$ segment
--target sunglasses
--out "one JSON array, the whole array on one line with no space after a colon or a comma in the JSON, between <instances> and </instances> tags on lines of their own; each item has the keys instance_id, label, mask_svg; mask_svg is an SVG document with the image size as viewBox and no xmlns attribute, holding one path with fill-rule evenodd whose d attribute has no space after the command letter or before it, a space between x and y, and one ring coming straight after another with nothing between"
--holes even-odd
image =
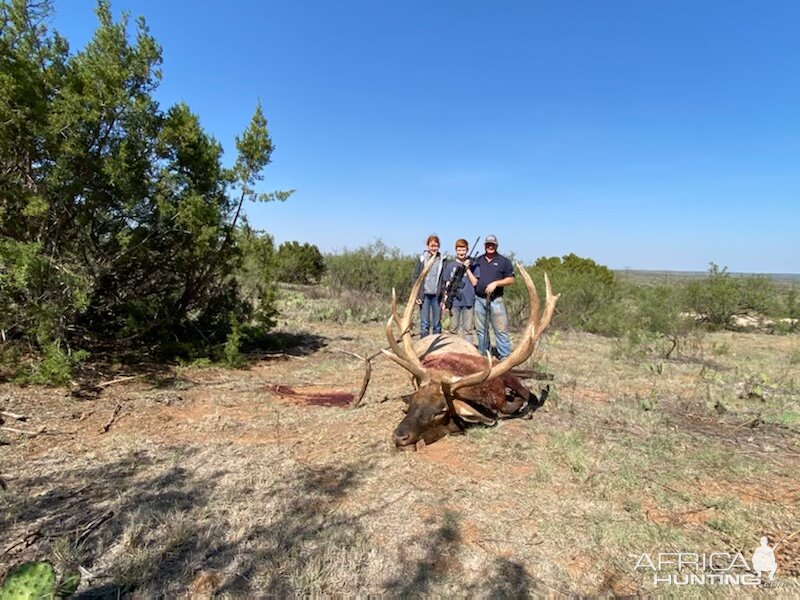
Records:
<instances>
[{"instance_id":1,"label":"sunglasses","mask_svg":"<svg viewBox=\"0 0 800 600\"><path fill-rule=\"evenodd\" d=\"M485 247L497 247L497 244L493 243L484 243Z\"/></svg>"}]
</instances>

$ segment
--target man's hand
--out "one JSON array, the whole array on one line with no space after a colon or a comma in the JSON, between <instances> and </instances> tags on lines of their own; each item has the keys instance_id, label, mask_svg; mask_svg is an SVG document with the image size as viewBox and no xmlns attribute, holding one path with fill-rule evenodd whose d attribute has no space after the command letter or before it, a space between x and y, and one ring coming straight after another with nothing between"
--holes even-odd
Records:
<instances>
[{"instance_id":1,"label":"man's hand","mask_svg":"<svg viewBox=\"0 0 800 600\"><path fill-rule=\"evenodd\" d=\"M487 296L491 296L493 294L497 287L497 282L490 282L486 287L486 294Z\"/></svg>"},{"instance_id":2,"label":"man's hand","mask_svg":"<svg viewBox=\"0 0 800 600\"><path fill-rule=\"evenodd\" d=\"M416 298L416 304L421 306L423 302L422 301L422 300L418 298L417 300Z\"/></svg>"}]
</instances>

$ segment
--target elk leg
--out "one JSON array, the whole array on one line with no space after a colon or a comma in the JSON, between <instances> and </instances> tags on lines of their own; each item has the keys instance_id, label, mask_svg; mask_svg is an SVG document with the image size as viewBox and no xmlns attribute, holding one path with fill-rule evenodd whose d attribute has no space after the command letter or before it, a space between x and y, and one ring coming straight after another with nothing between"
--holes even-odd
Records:
<instances>
[{"instance_id":1,"label":"elk leg","mask_svg":"<svg viewBox=\"0 0 800 600\"><path fill-rule=\"evenodd\" d=\"M519 411L525 403L527 399L520 395L518 391L509 387L505 387L505 401L499 410L504 415L513 415Z\"/></svg>"},{"instance_id":2,"label":"elk leg","mask_svg":"<svg viewBox=\"0 0 800 600\"><path fill-rule=\"evenodd\" d=\"M526 406L516 416L529 419L532 418L532 413L543 405L550 391L550 386L548 385L542 388L540 396L537 398L535 394L531 391L529 400Z\"/></svg>"}]
</instances>

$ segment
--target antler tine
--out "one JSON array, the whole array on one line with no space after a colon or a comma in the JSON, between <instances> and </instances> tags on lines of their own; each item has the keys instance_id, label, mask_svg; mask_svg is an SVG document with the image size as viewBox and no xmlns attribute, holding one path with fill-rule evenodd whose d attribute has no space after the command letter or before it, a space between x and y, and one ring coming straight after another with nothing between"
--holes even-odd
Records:
<instances>
[{"instance_id":1,"label":"antler tine","mask_svg":"<svg viewBox=\"0 0 800 600\"><path fill-rule=\"evenodd\" d=\"M393 288L392 307L392 315L387 322L386 329L387 340L395 356L390 358L422 380L428 379L427 373L415 351L411 339L410 325L416 304L416 299L423 281L433 266L436 258L431 258L425 266L413 285L402 317L397 313L396 293ZM399 327L402 344L402 349L396 341L393 328L394 323Z\"/></svg>"},{"instance_id":2,"label":"antler tine","mask_svg":"<svg viewBox=\"0 0 800 600\"><path fill-rule=\"evenodd\" d=\"M392 292L392 315L389 319L386 326L386 334L389 345L394 354L385 351L381 351L398 364L419 378L424 378L424 370L419 369L416 364L406 359L404 350L400 348L397 342L393 327L395 324L401 327L401 320L397 312L396 295L396 291L393 287ZM401 330L401 336L406 332Z\"/></svg>"},{"instance_id":3,"label":"antler tine","mask_svg":"<svg viewBox=\"0 0 800 600\"><path fill-rule=\"evenodd\" d=\"M554 314L556 304L561 294L554 295L551 286L549 278L545 271L544 277L546 288L545 308L542 316L538 324L540 333L547 328Z\"/></svg>"},{"instance_id":4,"label":"antler tine","mask_svg":"<svg viewBox=\"0 0 800 600\"><path fill-rule=\"evenodd\" d=\"M383 348L381 352L401 367L407 370L420 379L420 381L424 381L427 377L427 374L424 369L418 370L415 365L406 361L398 355Z\"/></svg>"},{"instance_id":5,"label":"antler tine","mask_svg":"<svg viewBox=\"0 0 800 600\"><path fill-rule=\"evenodd\" d=\"M391 306L393 319L399 328L401 321L399 315L397 311L397 297L395 288L392 288L392 302Z\"/></svg>"},{"instance_id":6,"label":"antler tine","mask_svg":"<svg viewBox=\"0 0 800 600\"><path fill-rule=\"evenodd\" d=\"M536 342L547 327L553 315L556 303L560 295L553 295L549 279L545 273L546 297L544 312L540 315L540 303L538 294L529 275L521 263L516 263L517 268L527 288L529 300L529 319L519 343L509 356L492 367L488 376L480 378L484 373L477 373L464 377L452 384L451 391L455 391L460 388L496 378L503 375L529 358L533 352Z\"/></svg>"},{"instance_id":7,"label":"antler tine","mask_svg":"<svg viewBox=\"0 0 800 600\"><path fill-rule=\"evenodd\" d=\"M381 350L382 353L402 367L409 371L421 381L427 378L427 374L422 366L406 359L405 350L400 347L396 339L393 326L399 320L395 310L394 313L388 320L386 326L386 332L387 340L392 351Z\"/></svg>"},{"instance_id":8,"label":"antler tine","mask_svg":"<svg viewBox=\"0 0 800 600\"><path fill-rule=\"evenodd\" d=\"M425 279L435 263L436 257L431 257L416 280L410 292L400 325L401 333L401 338L405 352L405 358L419 367L419 368L425 370L413 347L410 329L411 322L416 306L416 301L420 289Z\"/></svg>"}]
</instances>

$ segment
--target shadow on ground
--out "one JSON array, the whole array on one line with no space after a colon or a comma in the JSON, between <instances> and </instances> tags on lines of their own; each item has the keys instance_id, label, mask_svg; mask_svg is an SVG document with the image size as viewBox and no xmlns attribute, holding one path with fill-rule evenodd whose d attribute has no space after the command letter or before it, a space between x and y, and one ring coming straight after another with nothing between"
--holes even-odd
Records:
<instances>
[{"instance_id":1,"label":"shadow on ground","mask_svg":"<svg viewBox=\"0 0 800 600\"><path fill-rule=\"evenodd\" d=\"M419 544L426 549L423 557L416 559L401 558L399 574L385 582L384 587L390 595L400 597L428 597L450 592L459 596L495 598L524 598L537 597L551 591L532 576L522 563L503 557L495 557L482 568L481 578L475 583L454 590L441 589L446 583L460 580L459 574L463 568L459 556L464 545L459 525L460 515L452 511L445 511L441 525L432 532L428 539L420 540Z\"/></svg>"},{"instance_id":2,"label":"shadow on ground","mask_svg":"<svg viewBox=\"0 0 800 600\"><path fill-rule=\"evenodd\" d=\"M174 361L154 363L151 356L138 354L125 356L123 362L115 361L88 363L83 366L78 374L78 383L69 391L73 397L84 399L96 398L101 395L109 384L134 379L140 379L160 388L181 387L185 382L176 372ZM327 346L328 340L324 336L308 333L296 333L276 331L254 342L247 343L242 349L243 355L250 361L269 360L285 360L289 357L302 357L311 355Z\"/></svg>"},{"instance_id":3,"label":"shadow on ground","mask_svg":"<svg viewBox=\"0 0 800 600\"><path fill-rule=\"evenodd\" d=\"M308 356L327 346L327 338L322 336L305 332L298 333L281 331L275 331L254 343L245 345L243 351L247 356L264 357L283 354L294 356Z\"/></svg>"},{"instance_id":4,"label":"shadow on ground","mask_svg":"<svg viewBox=\"0 0 800 600\"><path fill-rule=\"evenodd\" d=\"M359 522L360 516L349 516L336 508L370 466L362 462L354 466L301 467L257 474L255 465L251 472L231 474L222 469L196 468L199 462L208 463L209 457L189 448L164 448L158 457L147 451L134 451L115 462L16 478L13 489L3 495L0 528L10 540L20 541L0 557L0 573L25 560L59 558L65 564L84 567L96 577L83 583L78 598L110 598L131 593L158 596L185 593L203 576L214 582L212 592L245 595L256 593L280 597L356 590L369 561L370 541ZM331 582L341 581L341 589L331 588Z\"/></svg>"}]
</instances>

